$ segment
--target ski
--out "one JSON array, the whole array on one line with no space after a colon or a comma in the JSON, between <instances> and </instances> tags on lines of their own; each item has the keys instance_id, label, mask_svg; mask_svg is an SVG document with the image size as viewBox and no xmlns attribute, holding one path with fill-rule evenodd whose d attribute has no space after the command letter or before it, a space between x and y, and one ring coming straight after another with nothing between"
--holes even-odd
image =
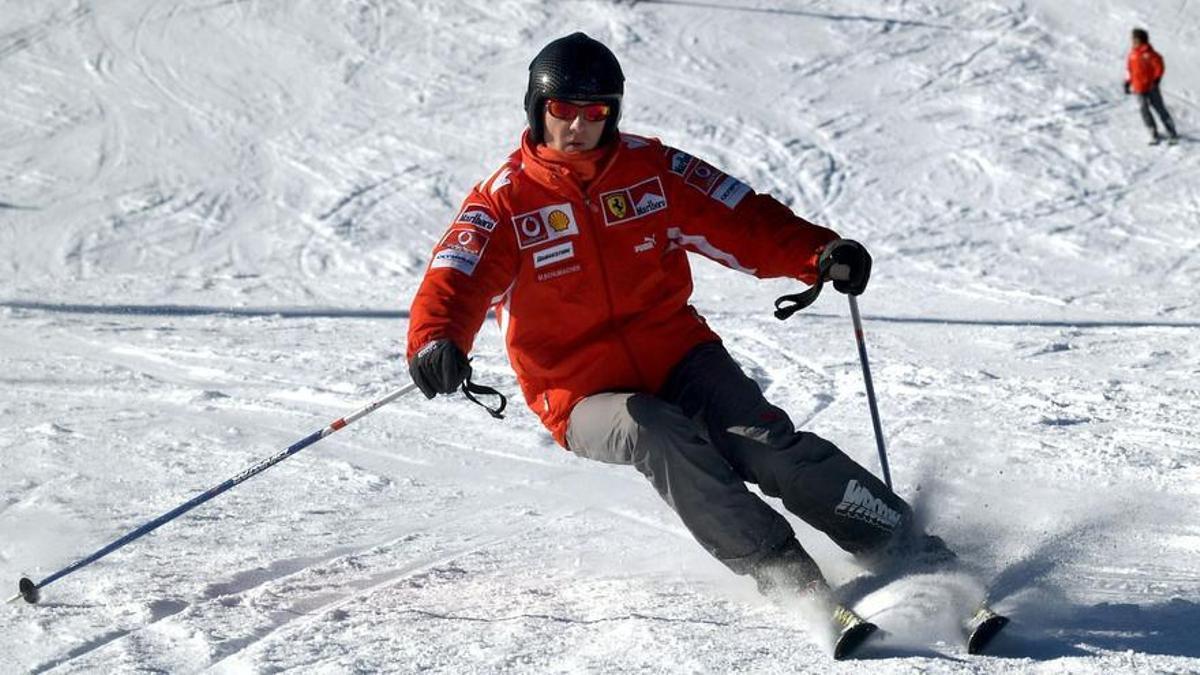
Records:
<instances>
[{"instance_id":1,"label":"ski","mask_svg":"<svg viewBox=\"0 0 1200 675\"><path fill-rule=\"evenodd\" d=\"M985 650L992 640L1010 621L1007 617L999 614L986 605L980 605L976 611L968 618L964 625L966 636L968 653L974 655L980 654Z\"/></svg>"},{"instance_id":2,"label":"ski","mask_svg":"<svg viewBox=\"0 0 1200 675\"><path fill-rule=\"evenodd\" d=\"M834 650L833 655L835 660L842 660L850 656L873 634L878 630L877 626L859 616L852 610L839 604L834 606L832 617L835 633Z\"/></svg>"}]
</instances>

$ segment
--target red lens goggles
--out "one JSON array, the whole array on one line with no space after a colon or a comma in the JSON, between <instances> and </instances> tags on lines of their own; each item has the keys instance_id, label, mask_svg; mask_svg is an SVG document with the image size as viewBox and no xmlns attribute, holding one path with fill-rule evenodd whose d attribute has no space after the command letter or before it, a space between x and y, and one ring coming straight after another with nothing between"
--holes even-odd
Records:
<instances>
[{"instance_id":1,"label":"red lens goggles","mask_svg":"<svg viewBox=\"0 0 1200 675\"><path fill-rule=\"evenodd\" d=\"M606 103L591 103L580 105L557 99L549 99L546 103L546 109L552 117L562 120L573 120L581 114L586 121L593 122L600 122L608 119L611 113L611 106Z\"/></svg>"}]
</instances>

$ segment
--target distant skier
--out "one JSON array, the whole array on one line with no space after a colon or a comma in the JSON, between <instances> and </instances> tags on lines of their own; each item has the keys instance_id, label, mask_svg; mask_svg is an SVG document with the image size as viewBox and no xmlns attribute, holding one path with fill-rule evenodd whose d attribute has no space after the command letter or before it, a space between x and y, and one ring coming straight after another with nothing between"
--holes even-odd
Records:
<instances>
[{"instance_id":1,"label":"distant skier","mask_svg":"<svg viewBox=\"0 0 1200 675\"><path fill-rule=\"evenodd\" d=\"M528 404L561 445L582 458L633 466L644 475L705 549L736 573L753 575L763 593L822 593L828 589L819 568L798 542L788 521L745 486L751 482L845 549L874 565L914 556L943 562L953 557L939 538L917 532L909 505L830 441L795 428L787 413L765 400L757 382L746 376L689 300L693 288L687 250L757 277L790 277L811 284L832 261L849 267L849 278L833 283L839 292L860 295L867 287L872 261L864 246L794 215L786 206L698 158L653 139L618 132L625 80L617 58L606 46L580 32L550 42L531 62L525 101L528 125L519 147L491 176L474 186L438 244L411 308L407 353L411 377L429 399L470 384L469 354L489 306L495 309L513 367Z\"/></svg>"},{"instance_id":2,"label":"distant skier","mask_svg":"<svg viewBox=\"0 0 1200 675\"><path fill-rule=\"evenodd\" d=\"M1151 134L1151 144L1156 145L1162 141L1150 108L1158 114L1167 132L1169 144L1176 144L1178 137L1173 121L1164 103L1160 89L1161 80L1165 72L1164 62L1160 54L1154 50L1149 41L1148 32L1141 28L1134 28L1131 35L1132 47L1127 57L1127 67L1128 77L1124 84L1125 94L1135 93L1139 97L1141 117Z\"/></svg>"}]
</instances>

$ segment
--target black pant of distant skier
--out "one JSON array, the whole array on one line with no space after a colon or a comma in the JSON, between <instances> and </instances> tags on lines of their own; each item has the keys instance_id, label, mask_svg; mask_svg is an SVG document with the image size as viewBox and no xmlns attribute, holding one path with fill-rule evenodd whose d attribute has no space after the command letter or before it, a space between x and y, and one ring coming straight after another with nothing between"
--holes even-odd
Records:
<instances>
[{"instance_id":1,"label":"black pant of distant skier","mask_svg":"<svg viewBox=\"0 0 1200 675\"><path fill-rule=\"evenodd\" d=\"M1156 85L1144 94L1138 94L1141 115L1144 123L1151 134L1153 144L1161 140L1151 108L1157 113L1168 134L1168 139L1175 140L1178 136L1172 118L1166 107L1159 87Z\"/></svg>"},{"instance_id":2,"label":"black pant of distant skier","mask_svg":"<svg viewBox=\"0 0 1200 675\"><path fill-rule=\"evenodd\" d=\"M769 595L821 590L825 581L816 565L796 540L792 527L783 516L747 488L746 483L756 483L764 494L782 499L784 506L848 551L868 560L895 555L898 542L907 541L913 512L901 498L832 443L812 433L797 431L786 413L766 400L756 382L746 376L719 342L700 345L684 358L658 395L624 392L602 393L585 398L572 411L567 439L573 453L590 459L633 466L647 478L704 548L736 573L753 575L761 590ZM930 537L944 557L953 557L938 537Z\"/></svg>"}]
</instances>

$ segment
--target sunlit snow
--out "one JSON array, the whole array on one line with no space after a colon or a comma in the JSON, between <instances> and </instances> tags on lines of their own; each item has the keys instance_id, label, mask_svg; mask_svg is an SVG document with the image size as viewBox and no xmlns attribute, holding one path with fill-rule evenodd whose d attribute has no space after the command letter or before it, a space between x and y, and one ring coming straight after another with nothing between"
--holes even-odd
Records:
<instances>
[{"instance_id":1,"label":"sunlit snow","mask_svg":"<svg viewBox=\"0 0 1200 675\"><path fill-rule=\"evenodd\" d=\"M0 1L0 588L7 599L23 575L39 580L408 380L402 361L409 303L437 239L471 185L497 168L522 131L526 64L548 40L581 29L612 46L629 77L622 126L695 153L873 250L876 274L861 303L895 486L980 574L912 577L862 595L856 608L890 633L854 663L834 664L802 611L774 606L704 553L636 471L583 461L558 448L521 401L495 325L485 324L474 355L477 380L508 392L516 406L502 423L460 398L402 398L122 550L45 588L41 605L0 605L0 672L408 672L1180 672L1200 670L1200 294L1200 4L1186 0L676 0L620 2L596 0L255 0ZM755 279L697 259L695 303L770 399L876 471L878 461L845 299L831 291L786 324L772 317L773 300L798 285ZM1168 63L1162 91L1185 141L1150 148L1133 98L1121 94L1129 29L1143 25ZM956 624L986 588L1015 622L986 657L967 656ZM837 582L860 573L853 560L797 521L801 538Z\"/></svg>"}]
</instances>

